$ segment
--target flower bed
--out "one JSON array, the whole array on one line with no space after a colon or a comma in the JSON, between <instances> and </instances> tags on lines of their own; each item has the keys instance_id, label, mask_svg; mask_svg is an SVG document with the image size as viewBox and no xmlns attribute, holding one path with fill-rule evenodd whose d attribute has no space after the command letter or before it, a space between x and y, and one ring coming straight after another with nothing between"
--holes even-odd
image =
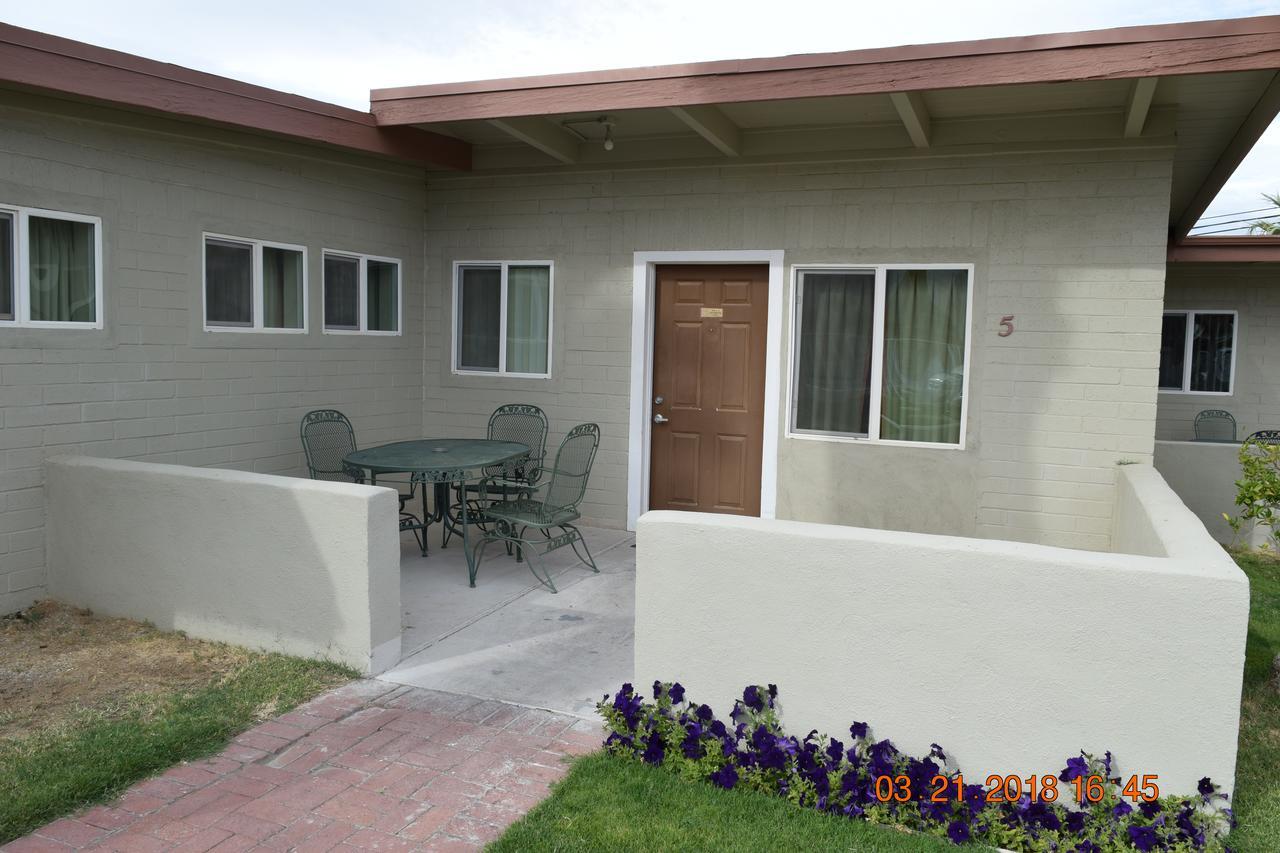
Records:
<instances>
[{"instance_id":1,"label":"flower bed","mask_svg":"<svg viewBox=\"0 0 1280 853\"><path fill-rule=\"evenodd\" d=\"M782 796L799 806L946 837L957 844L972 841L1017 851L1207 850L1225 849L1222 840L1234 821L1225 796L1208 778L1201 779L1197 796L1159 798L1151 788L1113 775L1115 767L1110 751L1100 759L1086 753L1068 759L1058 775L1005 780L991 786L968 783L937 743L924 759L903 754L888 740L874 740L867 723L852 723L850 744L811 731L803 740L786 734L777 718L776 687L748 686L725 724L708 706L687 700L682 685L654 682L652 702L625 684L611 701L607 695L597 706L610 731L604 745L608 751L668 768L687 778L708 781L724 788L743 787ZM1025 780L1036 790L1022 791Z\"/></svg>"}]
</instances>

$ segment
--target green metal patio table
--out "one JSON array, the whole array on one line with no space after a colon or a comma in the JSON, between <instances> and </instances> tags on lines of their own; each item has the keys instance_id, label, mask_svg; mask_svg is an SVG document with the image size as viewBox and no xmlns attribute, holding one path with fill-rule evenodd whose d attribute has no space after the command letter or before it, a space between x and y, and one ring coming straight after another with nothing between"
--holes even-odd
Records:
<instances>
[{"instance_id":1,"label":"green metal patio table","mask_svg":"<svg viewBox=\"0 0 1280 853\"><path fill-rule=\"evenodd\" d=\"M468 535L467 500L461 500L457 522L449 513L449 489L452 484L461 484L491 475L494 468L516 467L529 455L530 449L526 444L485 439L442 438L401 441L357 450L344 457L344 465L353 478L376 485L377 477L384 474L410 474L411 481L422 485L422 555L427 556L427 527L439 521L452 532L461 536L471 584L474 588L475 568ZM428 511L427 487L429 483L434 485L435 512Z\"/></svg>"}]
</instances>

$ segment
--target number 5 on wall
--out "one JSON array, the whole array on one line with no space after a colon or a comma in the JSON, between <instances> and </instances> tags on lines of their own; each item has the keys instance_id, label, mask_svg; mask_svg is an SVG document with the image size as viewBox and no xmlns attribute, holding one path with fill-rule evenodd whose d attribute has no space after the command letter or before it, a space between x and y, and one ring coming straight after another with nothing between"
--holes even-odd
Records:
<instances>
[{"instance_id":1,"label":"number 5 on wall","mask_svg":"<svg viewBox=\"0 0 1280 853\"><path fill-rule=\"evenodd\" d=\"M1001 330L997 333L1001 337L1007 337L1013 333L1014 329L1013 321L1014 319L1014 315L1006 315L1001 318L999 325L1001 325Z\"/></svg>"}]
</instances>

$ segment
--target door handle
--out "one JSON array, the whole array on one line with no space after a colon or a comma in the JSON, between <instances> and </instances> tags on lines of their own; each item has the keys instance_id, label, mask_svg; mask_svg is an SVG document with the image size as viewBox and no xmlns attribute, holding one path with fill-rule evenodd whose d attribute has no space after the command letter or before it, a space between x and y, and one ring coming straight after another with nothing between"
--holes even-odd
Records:
<instances>
[{"instance_id":1,"label":"door handle","mask_svg":"<svg viewBox=\"0 0 1280 853\"><path fill-rule=\"evenodd\" d=\"M653 422L656 424L666 424L669 420L668 418L660 413L655 413L653 416Z\"/></svg>"}]
</instances>

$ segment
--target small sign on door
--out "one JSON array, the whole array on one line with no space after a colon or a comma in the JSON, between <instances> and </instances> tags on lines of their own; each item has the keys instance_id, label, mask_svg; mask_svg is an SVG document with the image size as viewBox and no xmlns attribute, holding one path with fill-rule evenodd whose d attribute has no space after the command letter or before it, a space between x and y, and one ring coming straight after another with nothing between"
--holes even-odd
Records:
<instances>
[{"instance_id":1,"label":"small sign on door","mask_svg":"<svg viewBox=\"0 0 1280 853\"><path fill-rule=\"evenodd\" d=\"M718 307L714 308L708 307L702 307L700 316L703 318L723 318L724 309Z\"/></svg>"}]
</instances>

